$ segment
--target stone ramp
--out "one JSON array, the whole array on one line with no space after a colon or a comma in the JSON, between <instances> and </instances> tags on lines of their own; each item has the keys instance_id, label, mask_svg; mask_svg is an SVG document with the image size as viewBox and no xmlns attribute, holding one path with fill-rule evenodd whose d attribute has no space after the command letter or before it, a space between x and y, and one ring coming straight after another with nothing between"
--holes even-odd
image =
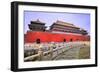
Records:
<instances>
[{"instance_id":1,"label":"stone ramp","mask_svg":"<svg viewBox=\"0 0 100 73\"><path fill-rule=\"evenodd\" d=\"M86 47L78 48L72 48L64 52L55 58L55 60L65 60L78 59L89 59L90 57L90 47L88 46L84 46Z\"/></svg>"}]
</instances>

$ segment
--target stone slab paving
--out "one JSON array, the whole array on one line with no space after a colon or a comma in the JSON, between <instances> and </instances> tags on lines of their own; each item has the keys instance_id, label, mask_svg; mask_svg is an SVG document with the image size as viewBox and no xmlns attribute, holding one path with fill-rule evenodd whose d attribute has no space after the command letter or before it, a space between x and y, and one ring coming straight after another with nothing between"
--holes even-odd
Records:
<instances>
[{"instance_id":1,"label":"stone slab paving","mask_svg":"<svg viewBox=\"0 0 100 73\"><path fill-rule=\"evenodd\" d=\"M83 44L78 45L80 44L73 44L73 47L69 49L65 48L63 49L67 49L67 50L59 54L58 53L58 56L56 51L55 53L54 51L53 56L56 55L57 55L56 57L53 58L52 59L50 55L45 56L43 60L52 60L50 59L55 60L65 60L78 59L89 59L90 57L90 45L86 43L85 45ZM79 46L79 47L78 48L78 46Z\"/></svg>"},{"instance_id":2,"label":"stone slab paving","mask_svg":"<svg viewBox=\"0 0 100 73\"><path fill-rule=\"evenodd\" d=\"M55 60L66 59L78 59L78 56L79 48L72 48L68 50L59 55L55 58Z\"/></svg>"},{"instance_id":3,"label":"stone slab paving","mask_svg":"<svg viewBox=\"0 0 100 73\"><path fill-rule=\"evenodd\" d=\"M84 46L86 47L78 48L73 48L66 51L61 54L55 58L55 60L59 60L63 59L67 60L74 59L89 59L90 57L90 47L88 46Z\"/></svg>"}]
</instances>

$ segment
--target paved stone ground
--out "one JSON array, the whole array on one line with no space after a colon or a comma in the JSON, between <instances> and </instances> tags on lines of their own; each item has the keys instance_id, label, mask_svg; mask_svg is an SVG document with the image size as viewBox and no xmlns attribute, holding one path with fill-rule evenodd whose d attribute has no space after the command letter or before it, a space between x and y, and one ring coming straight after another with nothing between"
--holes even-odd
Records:
<instances>
[{"instance_id":1,"label":"paved stone ground","mask_svg":"<svg viewBox=\"0 0 100 73\"><path fill-rule=\"evenodd\" d=\"M81 48L80 47L79 55L79 59L89 59L90 57L90 46L86 46Z\"/></svg>"},{"instance_id":2,"label":"paved stone ground","mask_svg":"<svg viewBox=\"0 0 100 73\"><path fill-rule=\"evenodd\" d=\"M79 48L74 48L70 49L64 52L56 57L55 60L66 59L77 59L78 58L78 54Z\"/></svg>"},{"instance_id":3,"label":"paved stone ground","mask_svg":"<svg viewBox=\"0 0 100 73\"><path fill-rule=\"evenodd\" d=\"M84 45L84 47L78 48L73 48L66 51L55 58L55 60L59 60L64 59L68 60L73 59L89 59L90 57L90 46L88 45Z\"/></svg>"},{"instance_id":4,"label":"paved stone ground","mask_svg":"<svg viewBox=\"0 0 100 73\"><path fill-rule=\"evenodd\" d=\"M71 48L58 55L56 55L58 56L53 59L52 60L65 60L78 59L89 59L90 57L90 44L89 43L85 43L85 44L82 45L84 46L73 48ZM44 56L44 59L42 60L51 60L50 56L49 54L48 56ZM74 46L76 46L75 44Z\"/></svg>"}]
</instances>

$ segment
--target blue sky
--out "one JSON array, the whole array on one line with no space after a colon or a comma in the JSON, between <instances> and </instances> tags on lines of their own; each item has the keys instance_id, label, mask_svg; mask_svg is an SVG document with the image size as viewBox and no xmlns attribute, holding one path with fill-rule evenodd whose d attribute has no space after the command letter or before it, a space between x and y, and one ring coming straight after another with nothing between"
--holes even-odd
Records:
<instances>
[{"instance_id":1,"label":"blue sky","mask_svg":"<svg viewBox=\"0 0 100 73\"><path fill-rule=\"evenodd\" d=\"M29 24L31 23L29 22L33 20L34 21L38 19L42 22L46 23L45 26L49 26L53 24L53 22L56 22L58 20L70 23L74 24L74 25L84 29L88 31L89 34L90 32L90 14L86 13L85 14L83 13L70 13L62 12L64 13L60 12L43 12L29 11L24 11L24 33L28 32L26 31L29 30L28 25Z\"/></svg>"}]
</instances>

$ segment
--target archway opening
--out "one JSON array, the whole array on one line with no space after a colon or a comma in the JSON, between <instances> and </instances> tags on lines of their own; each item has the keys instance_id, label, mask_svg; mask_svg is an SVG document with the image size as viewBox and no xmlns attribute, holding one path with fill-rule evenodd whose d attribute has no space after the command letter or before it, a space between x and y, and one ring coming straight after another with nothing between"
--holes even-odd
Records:
<instances>
[{"instance_id":1,"label":"archway opening","mask_svg":"<svg viewBox=\"0 0 100 73\"><path fill-rule=\"evenodd\" d=\"M72 40L74 39L70 39L70 42L74 41Z\"/></svg>"},{"instance_id":2,"label":"archway opening","mask_svg":"<svg viewBox=\"0 0 100 73\"><path fill-rule=\"evenodd\" d=\"M41 43L40 39L36 39L36 43L39 44Z\"/></svg>"},{"instance_id":3,"label":"archway opening","mask_svg":"<svg viewBox=\"0 0 100 73\"><path fill-rule=\"evenodd\" d=\"M66 42L66 39L63 39L63 42Z\"/></svg>"}]
</instances>

